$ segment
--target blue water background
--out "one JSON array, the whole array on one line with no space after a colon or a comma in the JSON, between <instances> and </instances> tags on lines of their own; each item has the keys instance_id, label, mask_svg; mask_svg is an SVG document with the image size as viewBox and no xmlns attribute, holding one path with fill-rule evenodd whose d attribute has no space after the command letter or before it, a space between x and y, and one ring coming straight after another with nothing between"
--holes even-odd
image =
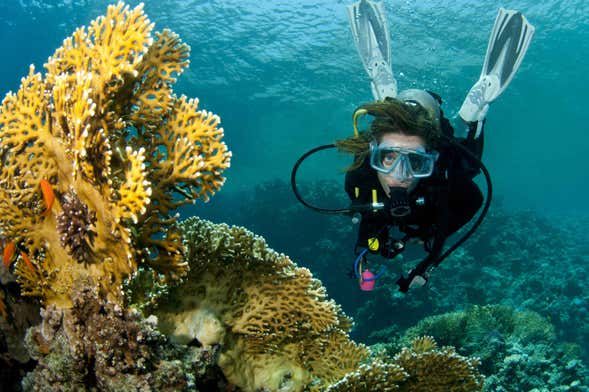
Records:
<instances>
[{"instance_id":1,"label":"blue water background","mask_svg":"<svg viewBox=\"0 0 589 392\"><path fill-rule=\"evenodd\" d=\"M371 99L369 84L353 44L345 9L349 1L306 0L302 1L236 0L232 1L146 1L145 10L158 29L170 28L191 46L191 64L176 86L176 93L199 97L203 107L220 115L226 132L226 140L234 155L223 192L237 192L249 189L252 185L273 178L288 180L292 164L301 153L316 145L351 134L351 113L357 105ZM589 2L583 0L553 1L386 1L391 35L394 72L401 88L427 88L443 95L446 114L454 117L464 96L479 75L490 30L499 7L521 10L536 27L536 34L526 58L511 86L489 111L484 159L493 176L496 193L506 205L515 208L531 208L542 212L587 210L589 183L587 156L589 141L586 106L589 84L586 61L589 57ZM108 1L59 1L3 0L0 5L0 91L16 90L31 63L38 69L73 30L105 12ZM302 175L329 178L341 176L341 159L325 157Z\"/></svg>"}]
</instances>

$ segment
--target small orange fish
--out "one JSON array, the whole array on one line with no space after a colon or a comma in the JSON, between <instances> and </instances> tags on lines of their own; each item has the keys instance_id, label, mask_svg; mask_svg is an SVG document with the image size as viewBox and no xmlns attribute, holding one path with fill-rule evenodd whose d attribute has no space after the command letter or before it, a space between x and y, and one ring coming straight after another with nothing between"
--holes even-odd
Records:
<instances>
[{"instance_id":1,"label":"small orange fish","mask_svg":"<svg viewBox=\"0 0 589 392\"><path fill-rule=\"evenodd\" d=\"M3 300L4 299L0 297L0 315L6 320L8 316L8 314L6 306Z\"/></svg>"},{"instance_id":2,"label":"small orange fish","mask_svg":"<svg viewBox=\"0 0 589 392\"><path fill-rule=\"evenodd\" d=\"M13 259L16 250L16 246L14 242L15 241L11 241L7 242L3 250L3 265L8 268Z\"/></svg>"},{"instance_id":3,"label":"small orange fish","mask_svg":"<svg viewBox=\"0 0 589 392\"><path fill-rule=\"evenodd\" d=\"M31 261L28 256L25 252L21 252L20 255L21 257L24 261L27 266L34 272L36 272L36 271Z\"/></svg>"},{"instance_id":4,"label":"small orange fish","mask_svg":"<svg viewBox=\"0 0 589 392\"><path fill-rule=\"evenodd\" d=\"M55 199L55 195L52 188L51 184L47 180L43 179L40 181L40 185L44 200L47 207L44 213L43 212L43 216L48 216L54 203Z\"/></svg>"}]
</instances>

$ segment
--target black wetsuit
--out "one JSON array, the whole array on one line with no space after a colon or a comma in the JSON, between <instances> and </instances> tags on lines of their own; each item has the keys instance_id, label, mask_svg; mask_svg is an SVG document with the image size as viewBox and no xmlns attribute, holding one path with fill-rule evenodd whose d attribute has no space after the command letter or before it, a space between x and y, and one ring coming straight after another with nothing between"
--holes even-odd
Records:
<instances>
[{"instance_id":1,"label":"black wetsuit","mask_svg":"<svg viewBox=\"0 0 589 392\"><path fill-rule=\"evenodd\" d=\"M386 208L362 213L355 250L357 254L363 249L368 248L373 255L379 253L385 257L391 257L402 251L394 241L402 238L389 238L389 231L394 226L398 228L399 233L405 240L416 238L422 240L430 258L429 264L436 264L436 259L440 254L445 239L467 223L476 213L482 205L483 197L479 188L472 179L479 173L478 166L468 159L455 147L448 145L442 149L432 176L420 180L417 186L410 193L411 213L402 219L392 217L387 206L390 201L379 181L377 173L370 165L368 158L360 168L347 172L345 183L345 189L353 204L366 205L375 202L383 202ZM476 141L473 137L477 124L471 124L468 139L455 139L480 159L483 146L483 134ZM445 135L452 137L453 130L448 120L443 117L442 128ZM369 247L369 242L377 244L372 238L378 238L378 246Z\"/></svg>"}]
</instances>

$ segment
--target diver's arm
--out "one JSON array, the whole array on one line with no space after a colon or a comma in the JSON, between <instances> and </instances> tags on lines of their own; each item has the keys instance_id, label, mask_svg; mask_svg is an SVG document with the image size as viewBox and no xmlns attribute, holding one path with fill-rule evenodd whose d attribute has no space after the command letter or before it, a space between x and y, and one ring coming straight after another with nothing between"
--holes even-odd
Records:
<instances>
[{"instance_id":1,"label":"diver's arm","mask_svg":"<svg viewBox=\"0 0 589 392\"><path fill-rule=\"evenodd\" d=\"M462 144L472 152L478 159L482 159L482 156L484 144L484 130L486 122L486 118L482 122L471 122L467 123L468 131L467 135Z\"/></svg>"},{"instance_id":2,"label":"diver's arm","mask_svg":"<svg viewBox=\"0 0 589 392\"><path fill-rule=\"evenodd\" d=\"M478 126L476 122L467 123L467 131L465 137L454 137L454 142L458 143L472 153L478 160L482 159L484 143L484 125L487 120L482 120L480 133L478 130ZM457 147L452 148L455 150L453 162L450 166L453 178L465 179L471 179L480 174L480 166Z\"/></svg>"}]
</instances>

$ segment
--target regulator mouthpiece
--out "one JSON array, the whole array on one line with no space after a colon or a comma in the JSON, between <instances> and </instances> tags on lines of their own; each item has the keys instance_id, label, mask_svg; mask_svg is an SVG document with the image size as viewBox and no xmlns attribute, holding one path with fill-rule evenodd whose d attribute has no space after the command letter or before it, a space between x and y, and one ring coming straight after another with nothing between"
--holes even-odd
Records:
<instances>
[{"instance_id":1,"label":"regulator mouthpiece","mask_svg":"<svg viewBox=\"0 0 589 392\"><path fill-rule=\"evenodd\" d=\"M403 218L407 216L411 213L411 206L409 196L406 189L402 187L390 187L390 207L389 212L393 218Z\"/></svg>"}]
</instances>

